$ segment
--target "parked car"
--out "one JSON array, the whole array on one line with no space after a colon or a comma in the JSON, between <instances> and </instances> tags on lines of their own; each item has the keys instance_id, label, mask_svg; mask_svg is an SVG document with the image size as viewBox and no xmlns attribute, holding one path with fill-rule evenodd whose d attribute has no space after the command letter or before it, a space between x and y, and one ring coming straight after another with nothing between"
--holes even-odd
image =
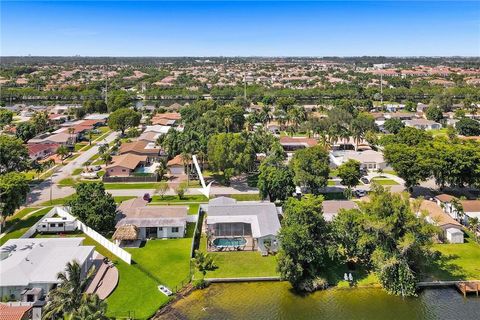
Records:
<instances>
[{"instance_id":1,"label":"parked car","mask_svg":"<svg viewBox=\"0 0 480 320\"><path fill-rule=\"evenodd\" d=\"M363 197L367 195L367 191L362 189L357 189L356 191L355 189L355 193L354 191L356 197L361 198L359 197Z\"/></svg>"},{"instance_id":2,"label":"parked car","mask_svg":"<svg viewBox=\"0 0 480 320\"><path fill-rule=\"evenodd\" d=\"M369 178L363 177L360 179L361 182L365 184L369 184L371 182L367 179Z\"/></svg>"},{"instance_id":3,"label":"parked car","mask_svg":"<svg viewBox=\"0 0 480 320\"><path fill-rule=\"evenodd\" d=\"M83 172L82 174L81 172L81 177L87 179L94 179L98 178L98 176L97 172Z\"/></svg>"}]
</instances>

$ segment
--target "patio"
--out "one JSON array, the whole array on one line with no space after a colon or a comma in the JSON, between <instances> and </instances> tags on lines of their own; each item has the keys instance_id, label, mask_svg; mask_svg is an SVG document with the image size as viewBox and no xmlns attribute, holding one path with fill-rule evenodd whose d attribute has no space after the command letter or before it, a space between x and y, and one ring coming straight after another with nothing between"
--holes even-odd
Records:
<instances>
[{"instance_id":1,"label":"patio","mask_svg":"<svg viewBox=\"0 0 480 320\"><path fill-rule=\"evenodd\" d=\"M100 253L96 253L93 263L97 271L95 275L86 290L86 293L96 293L100 299L104 300L113 292L117 285L119 280L119 273L117 267L111 262L105 264L104 258Z\"/></svg>"}]
</instances>

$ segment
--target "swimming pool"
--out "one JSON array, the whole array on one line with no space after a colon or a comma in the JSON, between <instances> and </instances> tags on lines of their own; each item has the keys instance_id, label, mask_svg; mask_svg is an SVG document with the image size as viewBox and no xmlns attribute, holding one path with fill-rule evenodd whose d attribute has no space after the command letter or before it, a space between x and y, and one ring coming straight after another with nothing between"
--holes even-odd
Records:
<instances>
[{"instance_id":1,"label":"swimming pool","mask_svg":"<svg viewBox=\"0 0 480 320\"><path fill-rule=\"evenodd\" d=\"M217 238L213 240L213 245L216 247L221 247L219 248L226 247L235 247L244 246L247 242L246 238L240 237L236 237L238 238Z\"/></svg>"}]
</instances>

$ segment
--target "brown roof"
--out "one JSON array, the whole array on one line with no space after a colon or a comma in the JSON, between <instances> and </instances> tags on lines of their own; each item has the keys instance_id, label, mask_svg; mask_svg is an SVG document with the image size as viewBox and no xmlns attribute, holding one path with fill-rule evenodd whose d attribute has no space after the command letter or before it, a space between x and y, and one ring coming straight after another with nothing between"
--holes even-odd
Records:
<instances>
[{"instance_id":1,"label":"brown roof","mask_svg":"<svg viewBox=\"0 0 480 320\"><path fill-rule=\"evenodd\" d=\"M159 118L155 117L151 119L152 126L153 125L161 125L165 126L173 124L172 122L176 121L175 120L163 118Z\"/></svg>"},{"instance_id":2,"label":"brown roof","mask_svg":"<svg viewBox=\"0 0 480 320\"><path fill-rule=\"evenodd\" d=\"M0 320L17 320L28 319L31 318L25 314L33 307L31 306L13 306L7 305L2 303L1 305L0 303Z\"/></svg>"},{"instance_id":3,"label":"brown roof","mask_svg":"<svg viewBox=\"0 0 480 320\"><path fill-rule=\"evenodd\" d=\"M147 141L135 141L131 142L123 143L120 147L119 153L122 154L135 153L145 155L159 155L161 149L159 147L157 148L146 148L146 147L149 142Z\"/></svg>"},{"instance_id":4,"label":"brown roof","mask_svg":"<svg viewBox=\"0 0 480 320\"><path fill-rule=\"evenodd\" d=\"M51 149L55 150L57 149L59 145L54 143L52 144L53 143L46 144L48 143L39 143L37 144L28 144L27 146L29 155L33 155L41 151L47 150L51 150Z\"/></svg>"},{"instance_id":5,"label":"brown roof","mask_svg":"<svg viewBox=\"0 0 480 320\"><path fill-rule=\"evenodd\" d=\"M441 194L436 196L435 195L435 199L436 199L442 202L449 202L454 198L456 197L446 194Z\"/></svg>"},{"instance_id":6,"label":"brown roof","mask_svg":"<svg viewBox=\"0 0 480 320\"><path fill-rule=\"evenodd\" d=\"M453 225L457 226L461 228L462 226L460 223L455 220L450 216L443 211L435 202L425 200L421 202L420 210L422 211L426 211L430 217L437 225L441 227L447 225Z\"/></svg>"},{"instance_id":7,"label":"brown roof","mask_svg":"<svg viewBox=\"0 0 480 320\"><path fill-rule=\"evenodd\" d=\"M138 197L133 199L127 200L122 202L118 208L118 212L119 210L125 216L132 212L134 212L137 208L146 206L148 202L141 197Z\"/></svg>"},{"instance_id":8,"label":"brown roof","mask_svg":"<svg viewBox=\"0 0 480 320\"><path fill-rule=\"evenodd\" d=\"M138 239L138 229L135 225L127 224L117 228L112 237L112 239L117 240L134 240Z\"/></svg>"},{"instance_id":9,"label":"brown roof","mask_svg":"<svg viewBox=\"0 0 480 320\"><path fill-rule=\"evenodd\" d=\"M480 212L480 200L461 200L460 203L462 204L464 212Z\"/></svg>"},{"instance_id":10,"label":"brown roof","mask_svg":"<svg viewBox=\"0 0 480 320\"><path fill-rule=\"evenodd\" d=\"M283 146L283 144L289 145L294 144L300 144L310 146L308 147L314 146L317 144L317 140L312 138L300 137L294 137L284 136L280 138L280 142Z\"/></svg>"},{"instance_id":11,"label":"brown roof","mask_svg":"<svg viewBox=\"0 0 480 320\"><path fill-rule=\"evenodd\" d=\"M169 112L171 113L167 113L157 114L153 117L155 118L160 119L179 120L181 119L181 114L176 112Z\"/></svg>"},{"instance_id":12,"label":"brown roof","mask_svg":"<svg viewBox=\"0 0 480 320\"><path fill-rule=\"evenodd\" d=\"M172 166L179 165L183 165L183 160L181 155L178 155L176 156L172 159L167 162L167 167Z\"/></svg>"},{"instance_id":13,"label":"brown roof","mask_svg":"<svg viewBox=\"0 0 480 320\"><path fill-rule=\"evenodd\" d=\"M85 120L82 120L82 123L81 121L80 125L85 126L93 126L99 123L104 123L105 121L106 120L94 119L89 119Z\"/></svg>"},{"instance_id":14,"label":"brown roof","mask_svg":"<svg viewBox=\"0 0 480 320\"><path fill-rule=\"evenodd\" d=\"M107 168L117 167L118 166L130 169L134 169L138 166L140 162L146 162L147 160L147 156L138 155L132 154L125 154L121 155L112 157L112 164L110 164Z\"/></svg>"}]
</instances>

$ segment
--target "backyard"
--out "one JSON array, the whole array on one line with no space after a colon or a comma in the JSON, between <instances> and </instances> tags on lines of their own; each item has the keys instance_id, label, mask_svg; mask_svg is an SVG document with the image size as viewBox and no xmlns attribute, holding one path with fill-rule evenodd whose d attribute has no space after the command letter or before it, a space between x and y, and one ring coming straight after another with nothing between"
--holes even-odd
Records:
<instances>
[{"instance_id":1,"label":"backyard","mask_svg":"<svg viewBox=\"0 0 480 320\"><path fill-rule=\"evenodd\" d=\"M238 251L234 252L209 252L213 256L218 267L216 270L207 272L206 278L218 278L241 277L257 277L278 276L276 269L277 264L276 257L271 255L266 257L262 257L259 251ZM202 236L200 243L200 251L206 251L206 237ZM201 276L197 274L196 277Z\"/></svg>"},{"instance_id":2,"label":"backyard","mask_svg":"<svg viewBox=\"0 0 480 320\"><path fill-rule=\"evenodd\" d=\"M429 266L427 280L476 280L480 279L480 245L473 240L471 233L465 233L465 243L461 244L435 244L433 248L442 254L439 257L432 266Z\"/></svg>"}]
</instances>

